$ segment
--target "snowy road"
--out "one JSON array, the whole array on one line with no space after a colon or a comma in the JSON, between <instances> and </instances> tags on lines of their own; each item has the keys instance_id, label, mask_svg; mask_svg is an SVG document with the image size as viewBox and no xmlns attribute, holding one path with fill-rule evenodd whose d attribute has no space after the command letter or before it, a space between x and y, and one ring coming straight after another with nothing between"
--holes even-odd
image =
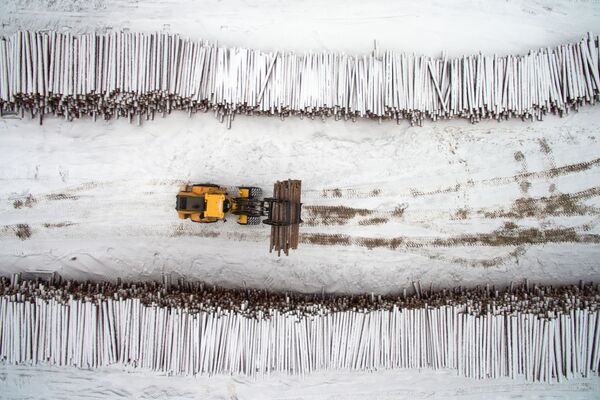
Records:
<instances>
[{"instance_id":1,"label":"snowy road","mask_svg":"<svg viewBox=\"0 0 600 400\"><path fill-rule=\"evenodd\" d=\"M2 241L0 252L6 272L31 269L56 270L68 277L157 278L167 271L232 287L244 281L249 286L308 291L394 291L417 279L434 285L500 283L527 278L544 283L598 279L600 195L600 146L598 133L600 109L587 108L566 118L549 117L544 123L487 122L472 126L456 120L414 128L390 123L318 121L238 118L230 131L208 114L189 118L179 113L138 127L124 121L67 123L52 118L41 127L33 121L3 118L0 147L11 150L0 162ZM289 257L278 258L268 252L268 227L241 227L233 222L204 226L178 220L172 204L180 183L188 181L210 181L225 185L248 184L262 186L268 195L274 181L289 177L303 179L304 221L301 248ZM27 225L27 238L20 230Z\"/></svg>"},{"instance_id":2,"label":"snowy road","mask_svg":"<svg viewBox=\"0 0 600 400\"><path fill-rule=\"evenodd\" d=\"M263 398L329 400L338 399L360 400L369 398L384 399L427 399L432 398L455 399L479 399L483 396L491 400L512 398L537 400L564 398L574 400L595 399L600 388L599 380L575 379L559 384L534 384L519 380L500 379L492 381L467 379L455 376L453 372L423 370L418 372L406 370L367 372L362 373L337 371L327 372L302 378L278 375L256 381L247 378L219 376L213 377L196 377L162 376L136 371L123 372L110 368L92 371L67 368L39 367L10 367L0 366L0 381L7 389L5 395L13 400L58 398L66 400L81 398L81 390L84 386L87 398L111 399L159 399L172 397L180 399L252 399Z\"/></svg>"}]
</instances>

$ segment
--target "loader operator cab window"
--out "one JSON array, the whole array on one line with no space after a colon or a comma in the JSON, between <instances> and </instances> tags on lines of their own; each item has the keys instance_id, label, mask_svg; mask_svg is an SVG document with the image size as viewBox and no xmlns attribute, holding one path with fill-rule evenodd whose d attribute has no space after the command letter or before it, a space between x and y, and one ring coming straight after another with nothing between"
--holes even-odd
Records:
<instances>
[{"instance_id":1,"label":"loader operator cab window","mask_svg":"<svg viewBox=\"0 0 600 400\"><path fill-rule=\"evenodd\" d=\"M205 211L205 202L204 197L188 196L177 196L177 209L181 211L201 212Z\"/></svg>"}]
</instances>

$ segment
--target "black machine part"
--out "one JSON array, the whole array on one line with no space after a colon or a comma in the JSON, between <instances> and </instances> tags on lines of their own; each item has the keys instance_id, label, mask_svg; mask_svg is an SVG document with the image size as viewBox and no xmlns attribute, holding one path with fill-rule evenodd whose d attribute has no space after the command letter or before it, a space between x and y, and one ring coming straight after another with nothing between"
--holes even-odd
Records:
<instances>
[{"instance_id":1,"label":"black machine part","mask_svg":"<svg viewBox=\"0 0 600 400\"><path fill-rule=\"evenodd\" d=\"M274 226L287 226L293 224L298 224L303 222L301 218L301 203L297 205L296 210L293 214L291 201L272 198L266 198L262 200L251 198L242 198L238 197L233 199L237 207L231 212L236 215L245 215L249 217L262 217L266 215L267 219L263 220L263 223ZM283 210L281 217L275 219L274 212L275 205L279 207L280 210Z\"/></svg>"},{"instance_id":2,"label":"black machine part","mask_svg":"<svg viewBox=\"0 0 600 400\"><path fill-rule=\"evenodd\" d=\"M263 200L267 218L263 223L274 226L285 226L302 223L301 214L301 209L302 203L298 203L295 208L295 212L292 212L292 205L291 201L272 198L266 198ZM282 216L278 218L275 218L274 207L276 205L283 210Z\"/></svg>"}]
</instances>

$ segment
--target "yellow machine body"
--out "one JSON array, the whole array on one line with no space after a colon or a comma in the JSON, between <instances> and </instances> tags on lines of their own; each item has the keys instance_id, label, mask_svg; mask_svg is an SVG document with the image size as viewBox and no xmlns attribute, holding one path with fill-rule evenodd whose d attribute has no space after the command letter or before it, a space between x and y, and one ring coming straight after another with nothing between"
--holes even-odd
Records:
<instances>
[{"instance_id":1,"label":"yellow machine body","mask_svg":"<svg viewBox=\"0 0 600 400\"><path fill-rule=\"evenodd\" d=\"M238 207L237 201L241 198L249 198L252 191L248 188L240 188L237 198L230 197L225 189L216 185L210 184L199 184L197 185L186 185L177 195L177 201L176 208L179 218L184 219L189 219L195 222L202 223L211 223L224 220L229 212L235 212ZM237 215L238 219L238 223L244 225L248 224L248 215Z\"/></svg>"},{"instance_id":2,"label":"yellow machine body","mask_svg":"<svg viewBox=\"0 0 600 400\"><path fill-rule=\"evenodd\" d=\"M226 198L224 194L205 194L206 209L204 213L206 217L211 218L223 219L225 215L224 214L224 204Z\"/></svg>"}]
</instances>

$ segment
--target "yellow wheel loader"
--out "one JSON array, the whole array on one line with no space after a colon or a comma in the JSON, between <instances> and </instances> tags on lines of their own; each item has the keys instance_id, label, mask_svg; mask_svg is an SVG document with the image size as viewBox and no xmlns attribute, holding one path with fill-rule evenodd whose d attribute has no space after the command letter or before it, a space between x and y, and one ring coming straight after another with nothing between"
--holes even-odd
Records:
<instances>
[{"instance_id":1,"label":"yellow wheel loader","mask_svg":"<svg viewBox=\"0 0 600 400\"><path fill-rule=\"evenodd\" d=\"M179 218L191 220L200 223L212 223L226 220L226 216L230 213L237 216L237 222L242 225L257 225L261 223L262 217L267 217L262 222L268 225L279 227L297 225L301 222L300 181L277 182L274 198L262 198L262 189L255 187L239 187L237 196L230 196L225 188L212 184L195 184L185 185L176 197L176 208ZM293 186L298 189L283 193L279 188L289 184L291 182L298 182Z\"/></svg>"}]
</instances>

